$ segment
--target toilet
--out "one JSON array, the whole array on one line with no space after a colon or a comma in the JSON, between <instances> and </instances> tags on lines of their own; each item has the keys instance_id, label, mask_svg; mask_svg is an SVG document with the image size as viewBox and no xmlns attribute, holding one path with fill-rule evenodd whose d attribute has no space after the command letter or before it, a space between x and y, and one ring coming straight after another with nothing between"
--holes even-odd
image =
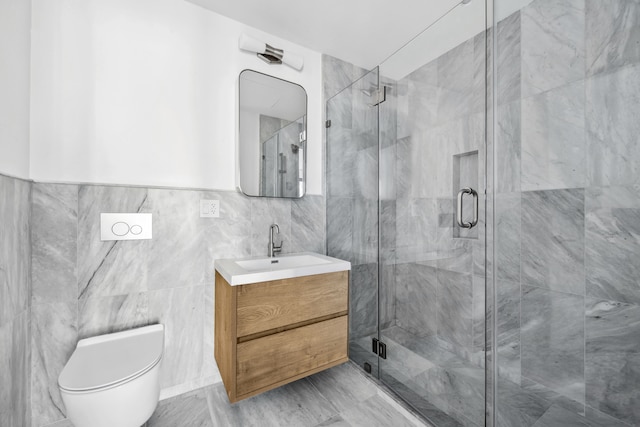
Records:
<instances>
[{"instance_id":1,"label":"toilet","mask_svg":"<svg viewBox=\"0 0 640 427\"><path fill-rule=\"evenodd\" d=\"M130 330L80 340L58 379L58 384L68 417L75 427L140 427L149 419L157 405L160 391L159 374L164 345L164 325L157 324Z\"/></svg>"}]
</instances>

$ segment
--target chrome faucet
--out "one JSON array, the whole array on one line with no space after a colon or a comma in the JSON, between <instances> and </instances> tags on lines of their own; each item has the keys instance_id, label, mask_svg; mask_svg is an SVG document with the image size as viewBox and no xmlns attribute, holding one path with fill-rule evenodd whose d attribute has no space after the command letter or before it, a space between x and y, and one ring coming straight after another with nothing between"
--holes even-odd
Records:
<instances>
[{"instance_id":1,"label":"chrome faucet","mask_svg":"<svg viewBox=\"0 0 640 427\"><path fill-rule=\"evenodd\" d=\"M269 251L269 257L274 257L274 254L277 253L281 252L283 243L283 241L282 240L278 246L274 242L274 228L279 235L279 226L276 224L272 224L270 227Z\"/></svg>"}]
</instances>

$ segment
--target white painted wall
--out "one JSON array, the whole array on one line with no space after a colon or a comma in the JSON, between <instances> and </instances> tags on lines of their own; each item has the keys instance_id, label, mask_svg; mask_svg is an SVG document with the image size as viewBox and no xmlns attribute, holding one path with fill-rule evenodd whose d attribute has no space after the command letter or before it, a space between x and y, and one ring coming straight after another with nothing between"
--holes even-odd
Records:
<instances>
[{"instance_id":1,"label":"white painted wall","mask_svg":"<svg viewBox=\"0 0 640 427\"><path fill-rule=\"evenodd\" d=\"M237 86L239 72L248 68L298 83L306 89L309 97L309 121L308 194L321 194L323 168L321 154L321 54L266 34L182 0L33 0L31 124L31 177L36 180L194 187L201 188L232 189L236 187ZM282 65L276 66L263 63L256 55L238 50L238 37L243 32L276 46L303 55L306 64L301 72Z\"/></svg>"},{"instance_id":2,"label":"white painted wall","mask_svg":"<svg viewBox=\"0 0 640 427\"><path fill-rule=\"evenodd\" d=\"M23 178L29 178L29 128L30 50L31 2L23 0L0 0L0 173L11 175Z\"/></svg>"}]
</instances>

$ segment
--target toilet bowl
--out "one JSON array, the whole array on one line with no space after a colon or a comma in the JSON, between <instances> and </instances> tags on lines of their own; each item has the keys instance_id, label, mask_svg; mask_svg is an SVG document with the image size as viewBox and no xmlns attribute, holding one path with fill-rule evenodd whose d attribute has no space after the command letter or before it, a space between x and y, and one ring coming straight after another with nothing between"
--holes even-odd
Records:
<instances>
[{"instance_id":1,"label":"toilet bowl","mask_svg":"<svg viewBox=\"0 0 640 427\"><path fill-rule=\"evenodd\" d=\"M157 324L126 331L98 336L80 340L58 379L58 384L67 412L68 419L77 427L139 427L149 419L157 405L160 391L159 374L164 345L164 325Z\"/></svg>"}]
</instances>

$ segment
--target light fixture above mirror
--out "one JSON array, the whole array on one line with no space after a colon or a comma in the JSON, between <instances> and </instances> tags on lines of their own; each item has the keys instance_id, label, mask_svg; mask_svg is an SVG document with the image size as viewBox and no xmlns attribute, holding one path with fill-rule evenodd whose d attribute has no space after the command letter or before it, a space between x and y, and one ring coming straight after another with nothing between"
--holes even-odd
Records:
<instances>
[{"instance_id":1,"label":"light fixture above mirror","mask_svg":"<svg viewBox=\"0 0 640 427\"><path fill-rule=\"evenodd\" d=\"M259 58L270 64L281 64L283 63L297 70L301 70L303 68L304 62L302 57L293 53L285 51L258 40L245 34L241 34L239 41L239 48L246 51L255 52Z\"/></svg>"}]
</instances>

